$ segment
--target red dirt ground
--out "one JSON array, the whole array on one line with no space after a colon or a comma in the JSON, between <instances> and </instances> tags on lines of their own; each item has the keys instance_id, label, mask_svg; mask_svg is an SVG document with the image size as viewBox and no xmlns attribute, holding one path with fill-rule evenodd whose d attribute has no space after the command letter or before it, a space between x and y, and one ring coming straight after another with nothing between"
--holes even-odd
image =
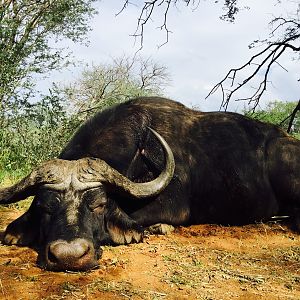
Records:
<instances>
[{"instance_id":1,"label":"red dirt ground","mask_svg":"<svg viewBox=\"0 0 300 300\"><path fill-rule=\"evenodd\" d=\"M300 299L300 236L292 232L282 225L276 224L259 224L242 227L225 227L214 225L201 225L184 228L179 228L172 234L165 236L152 236L146 237L143 243L125 246L109 247L104 247L104 252L99 269L84 273L55 273L39 269L36 265L37 254L33 249L0 245L0 299L154 299L237 299L241 300L268 299ZM0 230L2 234L7 224L21 214L20 210L5 208L0 210Z\"/></svg>"}]
</instances>

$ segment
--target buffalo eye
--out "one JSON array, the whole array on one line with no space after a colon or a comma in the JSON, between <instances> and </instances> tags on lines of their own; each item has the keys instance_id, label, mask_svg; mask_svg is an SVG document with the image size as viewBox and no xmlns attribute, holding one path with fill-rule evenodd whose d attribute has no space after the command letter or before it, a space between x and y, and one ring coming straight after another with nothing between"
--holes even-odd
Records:
<instances>
[{"instance_id":1,"label":"buffalo eye","mask_svg":"<svg viewBox=\"0 0 300 300\"><path fill-rule=\"evenodd\" d=\"M92 212L98 213L102 213L106 207L107 201L105 190L96 188L96 189L89 190L85 192L84 197L88 207Z\"/></svg>"},{"instance_id":2,"label":"buffalo eye","mask_svg":"<svg viewBox=\"0 0 300 300\"><path fill-rule=\"evenodd\" d=\"M58 192L49 190L42 190L38 192L36 196L37 200L37 205L39 209L48 214L51 214L57 210L61 201L60 196L60 195Z\"/></svg>"},{"instance_id":3,"label":"buffalo eye","mask_svg":"<svg viewBox=\"0 0 300 300\"><path fill-rule=\"evenodd\" d=\"M89 209L93 212L96 213L103 213L104 210L106 205L105 204L107 203L95 203L88 205Z\"/></svg>"}]
</instances>

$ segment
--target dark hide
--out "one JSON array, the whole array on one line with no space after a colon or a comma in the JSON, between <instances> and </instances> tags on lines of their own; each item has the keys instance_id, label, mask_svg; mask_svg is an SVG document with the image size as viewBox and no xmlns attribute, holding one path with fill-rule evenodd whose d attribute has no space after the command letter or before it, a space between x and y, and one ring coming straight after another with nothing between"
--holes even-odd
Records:
<instances>
[{"instance_id":1,"label":"dark hide","mask_svg":"<svg viewBox=\"0 0 300 300\"><path fill-rule=\"evenodd\" d=\"M296 212L300 206L300 142L292 138L275 126L252 120L239 114L218 112L204 113L189 109L178 103L160 98L143 98L130 101L107 110L98 114L81 127L62 153L60 157L64 159L74 159L86 156L99 157L124 174L138 181L146 180L157 175L163 167L164 161L162 151L155 139L148 134L147 126L152 127L164 137L172 149L176 163L176 167L174 179L165 191L157 198L146 201L123 201L116 198L119 206L131 217L139 223L145 226L157 223L166 223L175 225L213 222L217 223L237 225L257 222L268 219L274 215Z\"/></svg>"},{"instance_id":2,"label":"dark hide","mask_svg":"<svg viewBox=\"0 0 300 300\"><path fill-rule=\"evenodd\" d=\"M81 199L77 207L81 222L72 227L66 219L66 208L61 204L55 208L55 201L50 201L49 190L44 198L38 194L28 212L9 226L6 233L6 243L28 244L35 242L43 247L56 240L60 240L77 243L74 248L92 249L87 256L94 255L96 260L100 255L97 249L103 244L109 242L118 244L142 241L143 228L158 223L164 223L174 225L183 225L205 223L213 223L239 225L267 220L274 215L290 215L293 226L299 231L300 203L300 141L293 139L275 126L252 120L239 114L218 112L203 113L189 109L179 103L161 98L150 97L136 99L116 106L99 113L82 125L62 152L60 158L66 160L74 160L85 157L100 158L124 175L137 182L147 181L158 176L165 164L163 150L148 128L152 128L162 135L172 149L175 158L176 166L174 178L164 191L158 196L147 199L132 199L109 187L99 190L89 190L83 195L69 195L69 199L76 197ZM64 244L57 246L53 244L53 252L68 252ZM84 262L69 269L86 269L94 267ZM70 267L67 262L63 267L57 263L57 269ZM88 241L85 245L81 246L82 238ZM64 198L56 193L53 198ZM40 256L43 265L43 250ZM46 264L51 270L56 268Z\"/></svg>"}]
</instances>

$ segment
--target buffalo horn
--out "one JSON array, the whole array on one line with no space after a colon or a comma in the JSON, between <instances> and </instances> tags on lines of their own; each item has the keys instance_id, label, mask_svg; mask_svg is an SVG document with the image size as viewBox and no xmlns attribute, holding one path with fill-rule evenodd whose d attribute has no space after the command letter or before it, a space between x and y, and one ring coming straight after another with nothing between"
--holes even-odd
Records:
<instances>
[{"instance_id":1,"label":"buffalo horn","mask_svg":"<svg viewBox=\"0 0 300 300\"><path fill-rule=\"evenodd\" d=\"M49 171L53 165L54 165L60 161L58 159L54 159L43 163L39 167L34 170L27 176L15 184L11 186L0 189L0 204L7 204L14 203L27 198L27 197L35 195L36 187L41 184L48 183L53 183L57 182L57 178L53 172Z\"/></svg>"},{"instance_id":2,"label":"buffalo horn","mask_svg":"<svg viewBox=\"0 0 300 300\"><path fill-rule=\"evenodd\" d=\"M19 182L12 186L0 189L0 204L8 204L17 202L26 198L32 194L31 191L35 183L35 179L34 172L31 173L31 174L24 178Z\"/></svg>"},{"instance_id":3,"label":"buffalo horn","mask_svg":"<svg viewBox=\"0 0 300 300\"><path fill-rule=\"evenodd\" d=\"M98 180L102 182L106 182L115 186L119 187L120 189L137 198L144 198L158 195L160 193L164 190L171 180L173 176L175 168L175 163L173 154L169 146L162 136L153 129L149 128L159 141L164 149L166 163L164 169L157 178L149 182L141 183L137 183L133 182L108 165L107 163L99 159L89 159L90 166L94 171L94 173Z\"/></svg>"},{"instance_id":4,"label":"buffalo horn","mask_svg":"<svg viewBox=\"0 0 300 300\"><path fill-rule=\"evenodd\" d=\"M174 173L175 165L174 158L171 150L166 141L153 129L149 128L161 143L165 153L166 165L164 169L158 177L150 182L140 183L136 183L131 181L116 170L111 167L103 160L95 158L83 158L76 161L68 161L59 159L55 159L45 162L39 166L19 182L12 186L0 189L0 204L10 204L24 199L35 194L37 186L42 185L58 190L67 188L71 182L78 189L82 190L97 187L105 182L118 187L136 198L143 198L157 195L162 192L172 179ZM78 167L87 164L87 168L83 167L78 174ZM80 180L76 179L79 175Z\"/></svg>"}]
</instances>

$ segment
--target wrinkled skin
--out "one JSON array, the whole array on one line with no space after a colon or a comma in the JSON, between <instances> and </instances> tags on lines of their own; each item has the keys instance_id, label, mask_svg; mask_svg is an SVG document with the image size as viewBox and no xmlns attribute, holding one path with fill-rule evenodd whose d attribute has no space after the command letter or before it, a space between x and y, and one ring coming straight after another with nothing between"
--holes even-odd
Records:
<instances>
[{"instance_id":1,"label":"wrinkled skin","mask_svg":"<svg viewBox=\"0 0 300 300\"><path fill-rule=\"evenodd\" d=\"M36 208L40 214L40 238L42 239L39 244L46 246L39 259L40 265L51 270L61 269L72 270L85 270L93 268L98 265L97 261L101 256L101 252L100 245L106 244L115 242L111 238L109 224L113 224L115 214L117 209L111 200L108 206L108 200L105 192L102 187L84 191L73 191L71 187L67 191L61 192L57 192L41 191L35 200L35 204ZM128 237L127 242L141 241L142 235L142 228L133 222L132 227L136 232L135 236ZM105 217L111 221L106 222ZM46 196L47 202L43 201Z\"/></svg>"},{"instance_id":2,"label":"wrinkled skin","mask_svg":"<svg viewBox=\"0 0 300 300\"><path fill-rule=\"evenodd\" d=\"M97 260L101 257L102 251L99 245L108 244L122 244L142 241L143 231L142 227L128 217L114 204L112 200L108 200L103 187L90 189L85 191L74 191L71 187L64 191L57 191L44 188L40 188L28 212L10 224L7 229L4 239L5 244L27 245L39 248L39 253L38 264L42 267L51 270L87 270L96 267L98 264ZM121 223L126 223L127 230L122 230Z\"/></svg>"},{"instance_id":3,"label":"wrinkled skin","mask_svg":"<svg viewBox=\"0 0 300 300\"><path fill-rule=\"evenodd\" d=\"M122 244L142 241L143 228L127 216L107 194L109 189L136 198L154 197L166 188L173 176L175 165L173 154L166 142L160 135L151 129L149 129L162 145L166 155L166 162L164 170L155 179L141 183L135 183L111 167L104 161L94 158L84 158L72 161L57 159L44 163L15 185L0 190L0 200L5 203L12 203L26 197L28 195L36 195L30 208L26 213L8 226L4 238L5 244L30 245L39 248L38 262L40 266L50 270L87 270L97 267L97 261L101 256L100 245L109 243Z\"/></svg>"},{"instance_id":4,"label":"wrinkled skin","mask_svg":"<svg viewBox=\"0 0 300 300\"><path fill-rule=\"evenodd\" d=\"M158 228L159 233L164 227L156 224L182 225L206 223L217 223L227 225L240 225L269 220L272 216L288 215L290 224L295 230L300 231L300 141L290 137L275 126L252 120L238 114L217 112L204 113L191 110L178 103L166 99L149 97L133 100L99 113L80 128L62 152L60 158L67 161L77 160L84 157L100 158L122 174L136 182L145 182L157 177L165 166L164 154L159 142L149 133L148 126L162 134L174 154L176 165L174 176L168 185L157 195L140 199L133 197L106 183L80 191L70 185L63 190L55 191L48 185L40 184L37 188L38 192L29 211L8 226L4 240L8 244L36 244L39 248L39 264L51 270L84 270L94 268L101 253L100 246L107 243L122 244L141 241L145 227ZM0 191L0 201L9 195ZM25 189L23 194L29 195L30 191Z\"/></svg>"}]
</instances>

